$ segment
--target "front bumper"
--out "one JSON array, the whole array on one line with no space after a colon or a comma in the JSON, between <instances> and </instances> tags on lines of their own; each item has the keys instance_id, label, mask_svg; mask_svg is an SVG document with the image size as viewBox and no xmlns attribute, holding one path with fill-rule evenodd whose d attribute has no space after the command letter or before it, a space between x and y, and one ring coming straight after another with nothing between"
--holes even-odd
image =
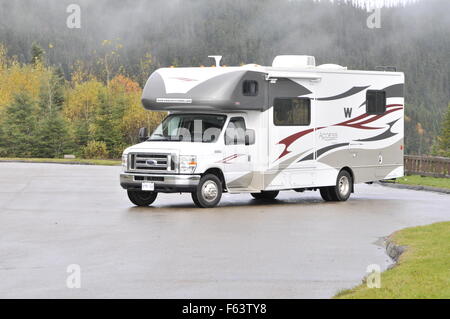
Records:
<instances>
[{"instance_id":1,"label":"front bumper","mask_svg":"<svg viewBox=\"0 0 450 319\"><path fill-rule=\"evenodd\" d=\"M155 185L155 191L158 192L174 193L177 192L191 192L195 191L200 180L200 175L182 175L154 174L125 173L124 173L120 174L120 184L122 188L126 189L137 190L142 190L142 182L153 182Z\"/></svg>"}]
</instances>

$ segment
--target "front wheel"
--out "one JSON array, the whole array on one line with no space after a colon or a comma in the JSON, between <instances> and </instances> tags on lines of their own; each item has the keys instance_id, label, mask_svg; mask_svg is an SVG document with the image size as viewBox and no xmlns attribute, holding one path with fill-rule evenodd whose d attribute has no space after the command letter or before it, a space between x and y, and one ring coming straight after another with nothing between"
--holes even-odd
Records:
<instances>
[{"instance_id":1,"label":"front wheel","mask_svg":"<svg viewBox=\"0 0 450 319\"><path fill-rule=\"evenodd\" d=\"M278 196L279 192L280 191L262 191L259 193L251 193L251 196L255 198L255 199L268 200L273 200Z\"/></svg>"},{"instance_id":2,"label":"front wheel","mask_svg":"<svg viewBox=\"0 0 450 319\"><path fill-rule=\"evenodd\" d=\"M215 175L211 174L207 174L201 178L196 190L196 191L191 193L193 200L197 207L204 208L210 208L216 206L220 201L222 194L222 184L219 178Z\"/></svg>"},{"instance_id":3,"label":"front wheel","mask_svg":"<svg viewBox=\"0 0 450 319\"><path fill-rule=\"evenodd\" d=\"M127 190L127 193L129 198L132 203L138 206L148 206L152 204L156 199L157 195L157 192L146 191L132 190Z\"/></svg>"}]
</instances>

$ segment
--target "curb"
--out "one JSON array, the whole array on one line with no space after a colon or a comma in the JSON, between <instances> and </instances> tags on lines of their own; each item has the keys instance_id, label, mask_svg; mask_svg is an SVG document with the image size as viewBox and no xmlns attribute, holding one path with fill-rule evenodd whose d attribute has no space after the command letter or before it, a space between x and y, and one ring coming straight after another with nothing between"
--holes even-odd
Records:
<instances>
[{"instance_id":1,"label":"curb","mask_svg":"<svg viewBox=\"0 0 450 319\"><path fill-rule=\"evenodd\" d=\"M406 246L402 246L398 245L388 237L386 238L385 239L385 244L386 252L390 258L394 261L395 264L391 266L393 266L397 263L400 256L406 249Z\"/></svg>"},{"instance_id":2,"label":"curb","mask_svg":"<svg viewBox=\"0 0 450 319\"><path fill-rule=\"evenodd\" d=\"M384 237L384 243L387 255L393 260L392 264L388 266L386 270L390 270L398 265L398 261L401 255L406 251L407 247L405 246L401 246L396 244L390 237Z\"/></svg>"},{"instance_id":3,"label":"curb","mask_svg":"<svg viewBox=\"0 0 450 319\"><path fill-rule=\"evenodd\" d=\"M383 182L379 181L381 182L375 182L375 183L383 186L401 189L405 189L421 191L428 191L442 193L446 194L450 194L450 189L434 187L429 186L415 185L411 185L401 184L389 182Z\"/></svg>"}]
</instances>

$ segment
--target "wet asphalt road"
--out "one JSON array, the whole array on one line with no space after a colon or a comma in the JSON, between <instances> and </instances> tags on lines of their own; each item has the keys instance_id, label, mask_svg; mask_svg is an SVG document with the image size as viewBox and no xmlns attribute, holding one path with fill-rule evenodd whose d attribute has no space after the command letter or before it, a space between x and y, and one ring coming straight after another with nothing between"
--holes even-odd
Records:
<instances>
[{"instance_id":1,"label":"wet asphalt road","mask_svg":"<svg viewBox=\"0 0 450 319\"><path fill-rule=\"evenodd\" d=\"M450 195L410 190L394 189L376 185L357 185L355 194L346 203L323 203L318 192L298 193L291 191L281 193L278 200L270 204L251 199L250 195L224 195L220 207L208 210L195 208L188 194L161 194L153 207L144 208L133 207L118 182L119 167L46 164L0 163L0 298L54 297L65 298L296 298L329 298L340 290L359 284L369 264L379 264L383 270L392 263L379 243L380 238L404 227L431 223L450 219ZM81 289L66 288L67 268L71 263L81 266Z\"/></svg>"}]
</instances>

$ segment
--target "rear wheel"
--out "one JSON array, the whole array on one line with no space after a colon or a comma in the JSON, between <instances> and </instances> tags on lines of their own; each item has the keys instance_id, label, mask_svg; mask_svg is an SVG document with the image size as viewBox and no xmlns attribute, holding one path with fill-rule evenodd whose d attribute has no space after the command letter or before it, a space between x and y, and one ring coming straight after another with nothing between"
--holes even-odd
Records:
<instances>
[{"instance_id":1,"label":"rear wheel","mask_svg":"<svg viewBox=\"0 0 450 319\"><path fill-rule=\"evenodd\" d=\"M255 198L256 199L261 199L272 200L276 198L278 196L279 192L280 191L263 191L259 193L251 193L251 196Z\"/></svg>"},{"instance_id":2,"label":"rear wheel","mask_svg":"<svg viewBox=\"0 0 450 319\"><path fill-rule=\"evenodd\" d=\"M197 207L204 208L210 208L216 206L220 201L222 194L222 185L220 179L215 175L211 174L207 174L201 178L196 191L191 193L193 200Z\"/></svg>"},{"instance_id":3,"label":"rear wheel","mask_svg":"<svg viewBox=\"0 0 450 319\"><path fill-rule=\"evenodd\" d=\"M132 203L138 206L148 206L152 204L155 200L157 196L157 192L153 192L136 190L127 190L127 193L129 198Z\"/></svg>"},{"instance_id":4,"label":"rear wheel","mask_svg":"<svg viewBox=\"0 0 450 319\"><path fill-rule=\"evenodd\" d=\"M349 198L353 188L353 181L351 176L349 172L342 170L338 175L336 182L336 186L326 187L321 187L320 191L322 198L326 201L345 201Z\"/></svg>"}]
</instances>

